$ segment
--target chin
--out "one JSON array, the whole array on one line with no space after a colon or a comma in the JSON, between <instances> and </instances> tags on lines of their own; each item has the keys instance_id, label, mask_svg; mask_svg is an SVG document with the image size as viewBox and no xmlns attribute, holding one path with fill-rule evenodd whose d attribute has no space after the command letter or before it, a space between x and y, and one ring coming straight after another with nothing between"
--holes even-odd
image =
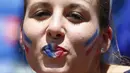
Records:
<instances>
[{"instance_id":1,"label":"chin","mask_svg":"<svg viewBox=\"0 0 130 73\"><path fill-rule=\"evenodd\" d=\"M66 64L62 67L57 66L56 64L51 64L53 65L48 65L47 67L44 65L43 64L41 70L35 72L38 73L70 73L70 69L71 70L67 64Z\"/></svg>"},{"instance_id":2,"label":"chin","mask_svg":"<svg viewBox=\"0 0 130 73\"><path fill-rule=\"evenodd\" d=\"M37 73L72 73L69 71L73 70L71 68L70 60L69 62L68 59L66 57L62 58L64 57L56 59L51 59L46 57L46 58L39 60L37 60L37 65L35 61L35 65L33 61L33 65L31 64L32 69Z\"/></svg>"},{"instance_id":3,"label":"chin","mask_svg":"<svg viewBox=\"0 0 130 73\"><path fill-rule=\"evenodd\" d=\"M73 66L72 68L73 64L72 65L74 58L70 52L68 52L68 53L57 58L51 58L44 54L40 52L37 54L29 53L31 54L27 55L27 59L29 64L33 70L37 73L76 73L72 71L76 71L73 69L72 70Z\"/></svg>"}]
</instances>

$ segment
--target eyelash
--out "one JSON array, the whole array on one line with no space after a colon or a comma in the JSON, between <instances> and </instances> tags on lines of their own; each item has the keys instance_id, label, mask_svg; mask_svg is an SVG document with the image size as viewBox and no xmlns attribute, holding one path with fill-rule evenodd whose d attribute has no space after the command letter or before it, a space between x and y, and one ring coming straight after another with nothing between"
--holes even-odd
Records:
<instances>
[{"instance_id":1,"label":"eyelash","mask_svg":"<svg viewBox=\"0 0 130 73\"><path fill-rule=\"evenodd\" d=\"M81 14L77 12L72 12L67 16L72 17L76 19L82 20L83 18Z\"/></svg>"},{"instance_id":2,"label":"eyelash","mask_svg":"<svg viewBox=\"0 0 130 73\"><path fill-rule=\"evenodd\" d=\"M36 13L34 13L33 17L37 18L38 19L43 20L50 17L51 16L51 12L47 10L41 10L37 11Z\"/></svg>"},{"instance_id":3,"label":"eyelash","mask_svg":"<svg viewBox=\"0 0 130 73\"><path fill-rule=\"evenodd\" d=\"M83 16L82 17L81 13L74 11L73 12L69 12L66 16L66 18L70 21L74 23L78 23L84 21L85 20ZM46 10L38 10L40 11L36 11L33 15L32 17L36 18L38 20L44 20L50 17L52 14L50 11Z\"/></svg>"},{"instance_id":4,"label":"eyelash","mask_svg":"<svg viewBox=\"0 0 130 73\"><path fill-rule=\"evenodd\" d=\"M68 20L70 20L72 22L76 23L84 21L86 19L78 12L71 12L68 14L67 15Z\"/></svg>"}]
</instances>

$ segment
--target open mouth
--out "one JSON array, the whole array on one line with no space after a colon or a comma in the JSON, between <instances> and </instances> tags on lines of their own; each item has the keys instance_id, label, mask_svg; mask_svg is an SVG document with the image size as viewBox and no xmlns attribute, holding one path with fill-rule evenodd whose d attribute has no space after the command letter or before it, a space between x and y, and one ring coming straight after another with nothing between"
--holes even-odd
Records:
<instances>
[{"instance_id":1,"label":"open mouth","mask_svg":"<svg viewBox=\"0 0 130 73\"><path fill-rule=\"evenodd\" d=\"M68 50L67 50L64 48L53 43L52 43L45 45L42 49L43 54L44 54L49 57L52 58L57 58L62 57L68 54L69 53Z\"/></svg>"}]
</instances>

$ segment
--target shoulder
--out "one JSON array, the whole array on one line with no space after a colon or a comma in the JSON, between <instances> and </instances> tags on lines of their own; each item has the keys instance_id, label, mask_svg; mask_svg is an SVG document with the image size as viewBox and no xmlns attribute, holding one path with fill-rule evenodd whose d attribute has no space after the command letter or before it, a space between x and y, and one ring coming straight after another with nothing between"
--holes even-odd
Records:
<instances>
[{"instance_id":1,"label":"shoulder","mask_svg":"<svg viewBox=\"0 0 130 73\"><path fill-rule=\"evenodd\" d=\"M130 70L130 66L124 66L114 65L110 65L108 70L107 73L123 73L129 70Z\"/></svg>"}]
</instances>

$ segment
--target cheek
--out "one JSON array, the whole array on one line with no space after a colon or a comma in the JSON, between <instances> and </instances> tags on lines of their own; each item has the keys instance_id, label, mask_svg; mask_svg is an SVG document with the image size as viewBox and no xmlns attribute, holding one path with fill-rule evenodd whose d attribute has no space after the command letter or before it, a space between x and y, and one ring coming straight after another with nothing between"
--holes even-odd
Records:
<instances>
[{"instance_id":1,"label":"cheek","mask_svg":"<svg viewBox=\"0 0 130 73\"><path fill-rule=\"evenodd\" d=\"M97 56L101 53L99 48L97 47L92 47L96 45L94 44L93 44L88 48L87 49L85 53L86 56L90 55L90 53L94 50L96 50L95 55L97 55Z\"/></svg>"},{"instance_id":2,"label":"cheek","mask_svg":"<svg viewBox=\"0 0 130 73\"><path fill-rule=\"evenodd\" d=\"M24 42L25 51L29 53L29 50L32 49L32 43L37 43L38 40L41 39L41 35L42 37L45 33L45 30L46 26L42 24L44 24L45 23L40 23L39 21L39 23L35 21L28 19L27 19L23 25L22 36L23 44ZM30 24L30 22L31 22L31 23Z\"/></svg>"},{"instance_id":3,"label":"cheek","mask_svg":"<svg viewBox=\"0 0 130 73\"><path fill-rule=\"evenodd\" d=\"M32 42L27 36L23 30L22 33L23 38L22 38L25 50L28 55L30 48L32 44Z\"/></svg>"},{"instance_id":4,"label":"cheek","mask_svg":"<svg viewBox=\"0 0 130 73\"><path fill-rule=\"evenodd\" d=\"M97 29L99 28L95 25L87 23L81 23L83 24L75 25L71 25L67 28L69 29L67 29L69 34L68 35L69 40L72 42L73 42L84 45L85 46L86 44L86 46L92 42L93 40L93 38L94 40L96 35L97 37L98 31L98 29L96 33L96 29Z\"/></svg>"},{"instance_id":5,"label":"cheek","mask_svg":"<svg viewBox=\"0 0 130 73\"><path fill-rule=\"evenodd\" d=\"M83 33L74 33L74 35L72 35L69 39L74 43L78 43L78 44L83 42L84 39L85 41L85 37L81 34Z\"/></svg>"},{"instance_id":6,"label":"cheek","mask_svg":"<svg viewBox=\"0 0 130 73\"><path fill-rule=\"evenodd\" d=\"M93 49L96 49L98 46L94 44L98 44L94 42L96 42L98 38L97 37L99 34L98 28L96 31L92 36L92 37L89 38L85 43L85 47L87 47L85 54L86 53L85 55L87 56L91 53ZM99 50L97 49L96 52L96 54L99 54ZM96 47L96 48L95 48L95 47Z\"/></svg>"},{"instance_id":7,"label":"cheek","mask_svg":"<svg viewBox=\"0 0 130 73\"><path fill-rule=\"evenodd\" d=\"M87 56L91 53L93 49L97 49L94 47L97 47L97 45L94 45L98 43L95 43L98 38L97 37L99 34L99 30L97 29L95 33L89 38L87 40L84 44L85 44L84 48L85 46L85 52L86 50L85 55ZM97 55L99 52L99 50L97 50L96 53Z\"/></svg>"},{"instance_id":8,"label":"cheek","mask_svg":"<svg viewBox=\"0 0 130 73\"><path fill-rule=\"evenodd\" d=\"M33 40L33 43L35 41L43 35L45 34L45 30L47 27L47 26L45 22L41 22L35 21L31 19L26 19L26 20L23 25L23 29L24 31L28 37L29 38L32 40Z\"/></svg>"},{"instance_id":9,"label":"cheek","mask_svg":"<svg viewBox=\"0 0 130 73\"><path fill-rule=\"evenodd\" d=\"M32 42L27 36L24 31L24 29L22 32L24 42L25 40L30 46L32 43Z\"/></svg>"},{"instance_id":10,"label":"cheek","mask_svg":"<svg viewBox=\"0 0 130 73\"><path fill-rule=\"evenodd\" d=\"M80 30L76 29L77 30L73 29L70 31L69 32L67 35L67 37L71 43L72 44L79 44L76 46L83 44L83 41L84 43L86 38L87 38L84 32Z\"/></svg>"},{"instance_id":11,"label":"cheek","mask_svg":"<svg viewBox=\"0 0 130 73\"><path fill-rule=\"evenodd\" d=\"M99 30L97 29L95 33L85 42L85 46L89 46L96 38L99 34Z\"/></svg>"},{"instance_id":12,"label":"cheek","mask_svg":"<svg viewBox=\"0 0 130 73\"><path fill-rule=\"evenodd\" d=\"M74 30L69 29L71 30L68 35L68 38L72 44L75 49L75 50L77 53L81 53L82 52L83 54L83 51L85 56L86 54L86 56L90 54L92 51L93 47L90 47L90 45L93 45L93 42L99 34L99 29L97 28L98 29L94 28L89 29L91 28L84 29L78 28L76 29L72 29Z\"/></svg>"},{"instance_id":13,"label":"cheek","mask_svg":"<svg viewBox=\"0 0 130 73\"><path fill-rule=\"evenodd\" d=\"M96 38L99 34L99 30L98 29L94 31L90 31L86 32L80 30L78 31L79 30L76 31L74 30L68 34L69 36L68 37L71 42L76 44L81 45L85 47L89 46ZM92 34L92 32L93 32L93 33Z\"/></svg>"}]
</instances>

